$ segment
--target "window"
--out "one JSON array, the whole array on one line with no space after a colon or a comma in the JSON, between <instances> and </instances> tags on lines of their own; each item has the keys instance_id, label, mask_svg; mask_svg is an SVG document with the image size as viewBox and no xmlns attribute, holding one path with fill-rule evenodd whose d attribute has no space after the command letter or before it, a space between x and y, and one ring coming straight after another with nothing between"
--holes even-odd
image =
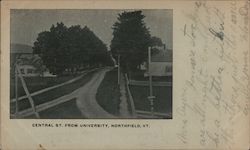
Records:
<instances>
[{"instance_id":1,"label":"window","mask_svg":"<svg viewBox=\"0 0 250 150\"><path fill-rule=\"evenodd\" d=\"M30 74L34 73L33 72L33 69L27 69L27 73Z\"/></svg>"}]
</instances>

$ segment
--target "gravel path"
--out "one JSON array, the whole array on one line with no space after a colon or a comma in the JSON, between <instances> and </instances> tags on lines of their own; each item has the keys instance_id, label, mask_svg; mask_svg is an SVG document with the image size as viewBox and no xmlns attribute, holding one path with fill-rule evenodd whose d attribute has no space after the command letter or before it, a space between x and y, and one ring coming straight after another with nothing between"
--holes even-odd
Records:
<instances>
[{"instance_id":1,"label":"gravel path","mask_svg":"<svg viewBox=\"0 0 250 150\"><path fill-rule=\"evenodd\" d=\"M83 116L87 117L88 118L114 118L116 117L112 115L107 112L98 104L96 100L96 96L97 90L99 86L104 78L106 72L110 70L110 68L104 68L94 74L91 80L86 84L82 87L80 89L77 99L77 105Z\"/></svg>"}]
</instances>

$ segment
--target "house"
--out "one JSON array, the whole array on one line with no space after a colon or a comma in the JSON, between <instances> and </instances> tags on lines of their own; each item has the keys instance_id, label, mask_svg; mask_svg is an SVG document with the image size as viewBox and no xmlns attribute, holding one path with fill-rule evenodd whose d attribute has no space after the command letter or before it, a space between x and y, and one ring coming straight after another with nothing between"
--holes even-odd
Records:
<instances>
[{"instance_id":1,"label":"house","mask_svg":"<svg viewBox=\"0 0 250 150\"><path fill-rule=\"evenodd\" d=\"M32 58L33 54L33 51L31 46L22 44L18 44L12 43L10 46L10 56L11 64L11 68L13 68L15 63L16 63L17 60L22 61L22 63L27 63L28 60Z\"/></svg>"},{"instance_id":2,"label":"house","mask_svg":"<svg viewBox=\"0 0 250 150\"><path fill-rule=\"evenodd\" d=\"M158 48L156 52L152 54L151 59L149 62L145 62L141 65L141 69L144 69L146 72L145 71L144 76L148 76L149 74L149 73L153 76L172 76L172 50L168 49Z\"/></svg>"},{"instance_id":3,"label":"house","mask_svg":"<svg viewBox=\"0 0 250 150\"><path fill-rule=\"evenodd\" d=\"M14 71L15 73L14 67L17 62L22 75L26 77L42 76L45 77L55 77L55 75L51 75L46 69L46 67L42 64L42 60L41 59L38 55L34 54L33 55L33 50L31 46L23 44L19 44L13 43L11 45L10 52L10 56L11 62L10 67L12 76L14 76ZM39 66L40 66L40 68L36 68Z\"/></svg>"},{"instance_id":4,"label":"house","mask_svg":"<svg viewBox=\"0 0 250 150\"><path fill-rule=\"evenodd\" d=\"M30 65L20 65L19 68L22 75L26 77L30 77L39 76L40 75L36 68L34 66Z\"/></svg>"}]
</instances>

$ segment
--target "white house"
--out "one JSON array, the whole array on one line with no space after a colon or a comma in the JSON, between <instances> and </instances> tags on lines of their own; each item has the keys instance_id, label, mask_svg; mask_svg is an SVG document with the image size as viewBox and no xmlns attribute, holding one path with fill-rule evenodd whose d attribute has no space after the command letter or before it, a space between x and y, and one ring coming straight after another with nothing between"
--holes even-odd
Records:
<instances>
[{"instance_id":1,"label":"white house","mask_svg":"<svg viewBox=\"0 0 250 150\"><path fill-rule=\"evenodd\" d=\"M41 58L37 55L33 54L33 50L31 46L23 44L19 44L13 43L12 42L10 51L11 53L10 58L11 56L11 71L13 75L14 73L14 67L17 61L18 61L18 65L22 75L26 77L42 76L45 77L56 77L56 75L54 75L50 74L48 70L47 71L46 66L43 66L44 68L43 72L39 72L37 68L35 67L34 63L41 63L42 65L42 61Z\"/></svg>"},{"instance_id":2,"label":"white house","mask_svg":"<svg viewBox=\"0 0 250 150\"><path fill-rule=\"evenodd\" d=\"M151 56L151 60L149 62L145 62L141 65L141 69L147 71L144 74L144 76L148 76L149 74L149 73L153 76L172 76L172 50L165 49L161 48L162 49L158 49L159 51Z\"/></svg>"},{"instance_id":3,"label":"white house","mask_svg":"<svg viewBox=\"0 0 250 150\"><path fill-rule=\"evenodd\" d=\"M39 76L40 74L35 70L37 70L34 66L30 65L20 65L19 67L20 71L23 76L30 77Z\"/></svg>"}]
</instances>

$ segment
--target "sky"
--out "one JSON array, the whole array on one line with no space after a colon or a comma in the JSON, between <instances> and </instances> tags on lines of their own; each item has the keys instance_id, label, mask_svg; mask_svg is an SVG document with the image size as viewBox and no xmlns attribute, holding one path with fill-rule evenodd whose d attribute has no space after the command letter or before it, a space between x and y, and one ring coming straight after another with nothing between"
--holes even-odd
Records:
<instances>
[{"instance_id":1,"label":"sky","mask_svg":"<svg viewBox=\"0 0 250 150\"><path fill-rule=\"evenodd\" d=\"M112 32L112 28L113 24L117 21L118 14L123 12L126 10L54 10L30 10L11 10L11 43L15 43L24 44L32 46L36 39L39 33L43 31L49 31L50 27L58 22L63 22L68 28L72 25L81 25L82 27L87 26L109 47L111 41L113 37ZM168 49L172 49L173 37L173 14L172 10L156 10L141 10L145 16L144 21L146 25L149 29L151 35L156 36L162 39ZM130 9L125 11L131 11Z\"/></svg>"}]
</instances>

